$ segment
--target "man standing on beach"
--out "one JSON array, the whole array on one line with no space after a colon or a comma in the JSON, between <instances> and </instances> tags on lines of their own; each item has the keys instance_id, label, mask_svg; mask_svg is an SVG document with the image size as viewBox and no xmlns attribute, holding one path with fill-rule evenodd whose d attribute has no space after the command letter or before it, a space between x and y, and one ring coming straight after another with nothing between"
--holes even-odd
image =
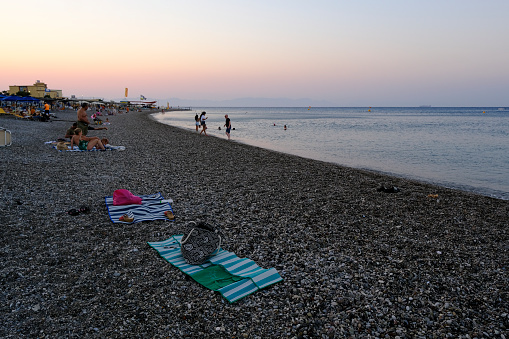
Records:
<instances>
[{"instance_id":1,"label":"man standing on beach","mask_svg":"<svg viewBox=\"0 0 509 339\"><path fill-rule=\"evenodd\" d=\"M100 127L96 128L89 126L90 123L87 115L86 112L88 108L88 103L84 102L81 106L82 106L77 112L77 127L81 129L82 131L82 135L86 136L88 134L88 130L92 130L96 129L107 130L107 127Z\"/></svg>"},{"instance_id":2,"label":"man standing on beach","mask_svg":"<svg viewBox=\"0 0 509 339\"><path fill-rule=\"evenodd\" d=\"M81 129L84 136L86 136L88 132L89 121L86 112L88 108L88 103L84 102L83 102L80 109L77 112L77 127Z\"/></svg>"},{"instance_id":3,"label":"man standing on beach","mask_svg":"<svg viewBox=\"0 0 509 339\"><path fill-rule=\"evenodd\" d=\"M225 115L225 119L226 119L224 127L225 125L226 129L226 133L225 133L227 136L229 141L230 139L231 124L230 117L229 119L228 115Z\"/></svg>"},{"instance_id":4,"label":"man standing on beach","mask_svg":"<svg viewBox=\"0 0 509 339\"><path fill-rule=\"evenodd\" d=\"M47 101L46 103L45 101L44 108L44 114L43 119L44 121L48 121L50 117L50 106Z\"/></svg>"}]
</instances>

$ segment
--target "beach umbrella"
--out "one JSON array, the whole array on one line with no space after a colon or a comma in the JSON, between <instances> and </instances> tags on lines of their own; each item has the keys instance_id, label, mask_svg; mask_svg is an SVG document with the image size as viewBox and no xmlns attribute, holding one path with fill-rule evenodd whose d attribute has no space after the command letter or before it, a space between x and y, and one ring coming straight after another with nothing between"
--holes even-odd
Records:
<instances>
[{"instance_id":1,"label":"beach umbrella","mask_svg":"<svg viewBox=\"0 0 509 339\"><path fill-rule=\"evenodd\" d=\"M37 98L31 97L23 97L18 101L27 102L38 102L42 100Z\"/></svg>"},{"instance_id":2,"label":"beach umbrella","mask_svg":"<svg viewBox=\"0 0 509 339\"><path fill-rule=\"evenodd\" d=\"M23 98L13 95L0 99L0 101L5 102L16 102L13 104L16 108L17 105L17 102L21 100Z\"/></svg>"},{"instance_id":3,"label":"beach umbrella","mask_svg":"<svg viewBox=\"0 0 509 339\"><path fill-rule=\"evenodd\" d=\"M0 100L5 101L19 101L23 98L13 95L9 96L8 96L1 99Z\"/></svg>"}]
</instances>

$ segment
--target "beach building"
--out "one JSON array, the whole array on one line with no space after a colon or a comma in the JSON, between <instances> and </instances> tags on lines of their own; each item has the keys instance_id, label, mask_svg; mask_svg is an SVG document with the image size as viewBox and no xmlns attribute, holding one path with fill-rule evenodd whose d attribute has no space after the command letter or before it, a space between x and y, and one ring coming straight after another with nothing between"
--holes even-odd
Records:
<instances>
[{"instance_id":1,"label":"beach building","mask_svg":"<svg viewBox=\"0 0 509 339\"><path fill-rule=\"evenodd\" d=\"M15 86L10 86L8 91L9 95L14 95L20 91L24 92L28 92L32 97L39 98L43 98L48 97L52 99L57 99L62 98L62 90L49 89L46 84L38 80L32 85L27 85L21 86L13 85Z\"/></svg>"}]
</instances>

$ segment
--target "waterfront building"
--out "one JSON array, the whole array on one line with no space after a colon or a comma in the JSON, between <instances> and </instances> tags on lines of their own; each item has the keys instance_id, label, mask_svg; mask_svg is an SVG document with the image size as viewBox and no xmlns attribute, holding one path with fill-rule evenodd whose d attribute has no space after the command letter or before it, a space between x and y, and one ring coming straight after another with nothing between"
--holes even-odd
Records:
<instances>
[{"instance_id":1,"label":"waterfront building","mask_svg":"<svg viewBox=\"0 0 509 339\"><path fill-rule=\"evenodd\" d=\"M53 89L49 89L46 84L38 80L32 85L27 85L21 86L13 85L15 86L10 86L8 91L9 95L14 95L20 91L27 92L33 97L42 99L49 96L49 98L53 99L57 99L62 98L62 90Z\"/></svg>"}]
</instances>

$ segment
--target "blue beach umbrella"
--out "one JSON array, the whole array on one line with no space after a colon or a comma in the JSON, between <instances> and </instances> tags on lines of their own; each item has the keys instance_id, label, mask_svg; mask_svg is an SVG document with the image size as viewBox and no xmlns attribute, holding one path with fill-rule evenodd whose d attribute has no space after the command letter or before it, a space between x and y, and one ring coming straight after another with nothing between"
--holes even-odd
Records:
<instances>
[{"instance_id":1,"label":"blue beach umbrella","mask_svg":"<svg viewBox=\"0 0 509 339\"><path fill-rule=\"evenodd\" d=\"M28 96L30 97L23 97L18 101L29 102L38 102L42 100L37 98L32 97Z\"/></svg>"},{"instance_id":2,"label":"blue beach umbrella","mask_svg":"<svg viewBox=\"0 0 509 339\"><path fill-rule=\"evenodd\" d=\"M5 97L1 99L0 100L3 101L21 101L19 100L23 98L13 95Z\"/></svg>"}]
</instances>

